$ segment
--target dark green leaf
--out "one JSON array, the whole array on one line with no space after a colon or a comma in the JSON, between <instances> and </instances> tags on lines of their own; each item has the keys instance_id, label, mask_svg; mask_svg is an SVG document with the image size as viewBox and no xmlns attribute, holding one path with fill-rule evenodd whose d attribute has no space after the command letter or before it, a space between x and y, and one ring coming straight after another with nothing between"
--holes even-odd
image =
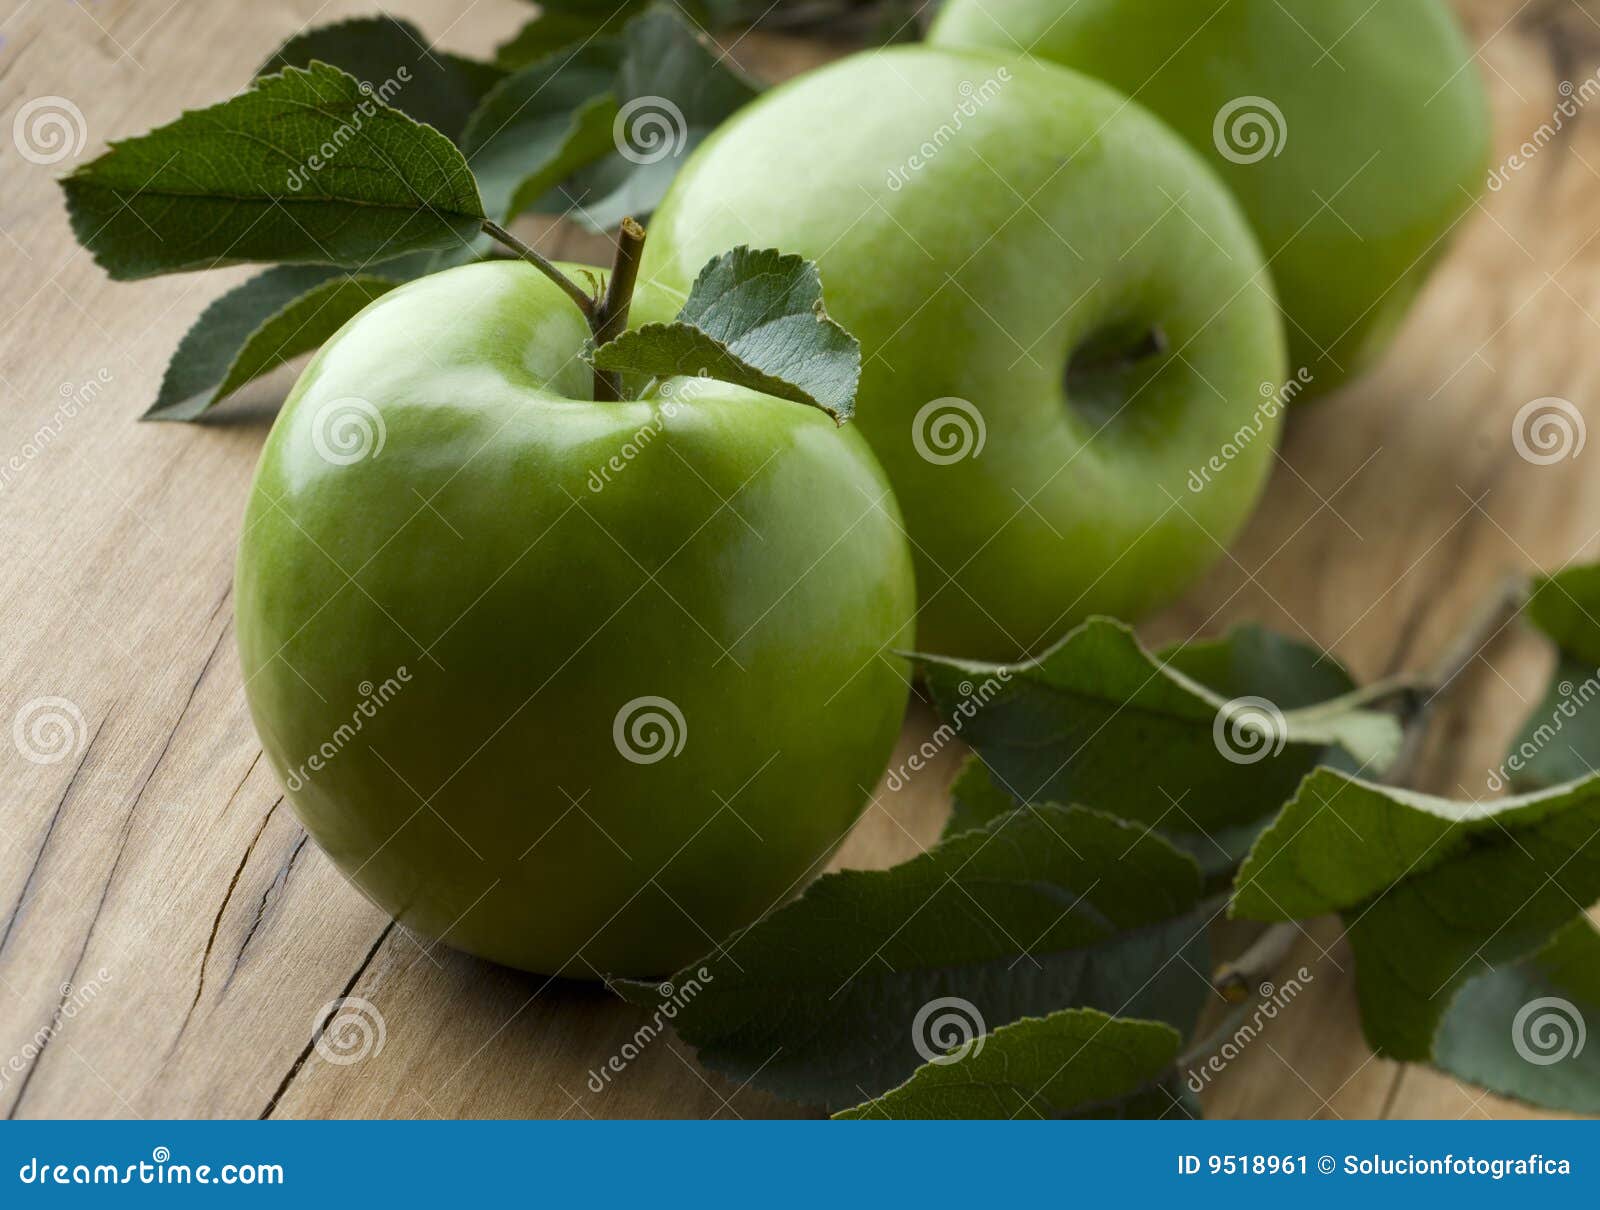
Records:
<instances>
[{"instance_id":1,"label":"dark green leaf","mask_svg":"<svg viewBox=\"0 0 1600 1210\"><path fill-rule=\"evenodd\" d=\"M1041 1019L1025 1019L997 1030L955 1057L923 1065L903 1084L880 1097L835 1115L842 1119L904 1119L1181 1118L1189 1116L1171 1074L1182 1040L1177 1032L1163 1023L1113 1017L1089 1009L1068 1009Z\"/></svg>"},{"instance_id":2,"label":"dark green leaf","mask_svg":"<svg viewBox=\"0 0 1600 1210\"><path fill-rule=\"evenodd\" d=\"M943 840L984 826L1022 805L995 782L991 774L980 758L975 755L968 758L951 786L952 811L942 835Z\"/></svg>"},{"instance_id":3,"label":"dark green leaf","mask_svg":"<svg viewBox=\"0 0 1600 1210\"><path fill-rule=\"evenodd\" d=\"M504 74L496 67L433 48L414 24L390 16L377 15L352 19L303 31L287 41L262 66L257 76L278 72L287 67L306 68L318 60L341 69L370 87L384 101L457 141L479 102Z\"/></svg>"},{"instance_id":4,"label":"dark green leaf","mask_svg":"<svg viewBox=\"0 0 1600 1210\"><path fill-rule=\"evenodd\" d=\"M1554 640L1560 650L1587 664L1591 670L1600 664L1600 563L1572 567L1537 581L1526 609L1528 619Z\"/></svg>"},{"instance_id":5,"label":"dark green leaf","mask_svg":"<svg viewBox=\"0 0 1600 1210\"><path fill-rule=\"evenodd\" d=\"M1583 777L1600 767L1600 706L1594 705L1600 696L1600 675L1593 666L1563 652L1541 701L1535 706L1499 769L1489 771L1488 788L1497 793L1509 785L1522 792L1557 785Z\"/></svg>"},{"instance_id":6,"label":"dark green leaf","mask_svg":"<svg viewBox=\"0 0 1600 1210\"><path fill-rule=\"evenodd\" d=\"M1600 691L1600 566L1585 564L1537 581L1527 608L1527 617L1557 644L1559 660L1541 701L1534 707L1501 766L1488 774L1488 788L1496 793L1509 784L1522 792L1559 784L1600 769L1600 710L1590 708Z\"/></svg>"},{"instance_id":7,"label":"dark green leaf","mask_svg":"<svg viewBox=\"0 0 1600 1210\"><path fill-rule=\"evenodd\" d=\"M462 143L488 211L504 222L534 205L540 198L579 167L612 152L612 125L618 110L611 90L620 56L620 42L608 38L544 59L506 78L485 99L467 127Z\"/></svg>"},{"instance_id":8,"label":"dark green leaf","mask_svg":"<svg viewBox=\"0 0 1600 1210\"><path fill-rule=\"evenodd\" d=\"M615 151L577 177L570 191L579 203L571 210L574 218L600 231L616 226L625 216L642 219L654 210L686 157L716 126L758 94L759 87L741 73L672 8L658 5L629 22L623 33L624 53L614 89L619 108L613 127Z\"/></svg>"},{"instance_id":9,"label":"dark green leaf","mask_svg":"<svg viewBox=\"0 0 1600 1210\"><path fill-rule=\"evenodd\" d=\"M1225 829L1252 823L1281 805L1330 744L1340 744L1371 766L1385 767L1399 745L1399 726L1392 717L1362 709L1366 697L1360 692L1298 709L1283 710L1258 695L1227 700L1146 653L1128 627L1109 619L1091 619L1037 661L1013 667L919 656L938 711L982 757L1000 786L1018 800L1083 803L1179 835L1202 838L1202 846L1223 856Z\"/></svg>"},{"instance_id":10,"label":"dark green leaf","mask_svg":"<svg viewBox=\"0 0 1600 1210\"><path fill-rule=\"evenodd\" d=\"M298 355L314 350L369 302L399 283L395 280L370 274L352 275L341 269L313 266L282 266L269 269L223 295L209 306L185 335L169 363L156 403L145 413L145 419L186 420L195 418L233 391Z\"/></svg>"},{"instance_id":11,"label":"dark green leaf","mask_svg":"<svg viewBox=\"0 0 1600 1210\"><path fill-rule=\"evenodd\" d=\"M1228 699L1256 696L1271 700L1282 710L1301 709L1347 695L1358 687L1341 663L1324 651L1257 625L1247 624L1233 628L1222 638L1175 645L1159 652L1155 658Z\"/></svg>"},{"instance_id":12,"label":"dark green leaf","mask_svg":"<svg viewBox=\"0 0 1600 1210\"><path fill-rule=\"evenodd\" d=\"M538 62L561 50L566 50L618 34L628 20L648 6L649 0L585 0L577 5L542 4L540 13L522 26L515 35L496 50L496 62L503 70L516 71Z\"/></svg>"},{"instance_id":13,"label":"dark green leaf","mask_svg":"<svg viewBox=\"0 0 1600 1210\"><path fill-rule=\"evenodd\" d=\"M360 269L377 260L466 243L476 234L484 217L474 181L461 153L443 135L366 95L353 77L323 63L262 78L241 96L183 117L143 136L114 143L104 155L78 168L62 182L75 234L113 278L127 280L161 273L262 261L337 265Z\"/></svg>"},{"instance_id":14,"label":"dark green leaf","mask_svg":"<svg viewBox=\"0 0 1600 1210\"><path fill-rule=\"evenodd\" d=\"M1590 1024L1600 1025L1600 935L1591 921L1582 916L1566 926L1536 954L1471 978L1460 990L1443 1019L1435 1046L1435 1063L1444 1070L1499 1093L1547 1108L1600 1115L1600 1047L1587 1044Z\"/></svg>"},{"instance_id":15,"label":"dark green leaf","mask_svg":"<svg viewBox=\"0 0 1600 1210\"><path fill-rule=\"evenodd\" d=\"M773 250L754 251L741 246L711 261L702 270L675 321L633 329L595 351L592 359L597 367L669 378L702 374L771 395L820 408L841 424L852 415L861 366L860 344L823 310L821 280L815 263Z\"/></svg>"},{"instance_id":16,"label":"dark green leaf","mask_svg":"<svg viewBox=\"0 0 1600 1210\"><path fill-rule=\"evenodd\" d=\"M1193 862L1147 831L1083 808L1046 806L1022 809L943 843L917 859L885 871L835 873L814 882L801 899L733 937L715 956L673 980L678 988L697 978L702 987L672 1022L708 1067L800 1101L836 1107L855 1103L906 1078L926 1055L941 1053L946 1029L974 1031L1066 1005L1085 1005L1168 1019L1189 1031L1209 991L1206 919L1198 907L1200 880ZM657 1005L654 984L620 983L621 995L647 1008Z\"/></svg>"},{"instance_id":17,"label":"dark green leaf","mask_svg":"<svg viewBox=\"0 0 1600 1210\"><path fill-rule=\"evenodd\" d=\"M1493 967L1517 961L1538 950L1572 918L1575 907L1600 899L1600 776L1529 796L1484 803L1459 803L1361 781L1326 768L1313 772L1256 845L1239 873L1232 914L1259 920L1290 920L1336 911L1343 912L1357 964L1358 991L1366 1037L1380 1053L1403 1060L1429 1060L1441 1019L1463 983Z\"/></svg>"}]
</instances>

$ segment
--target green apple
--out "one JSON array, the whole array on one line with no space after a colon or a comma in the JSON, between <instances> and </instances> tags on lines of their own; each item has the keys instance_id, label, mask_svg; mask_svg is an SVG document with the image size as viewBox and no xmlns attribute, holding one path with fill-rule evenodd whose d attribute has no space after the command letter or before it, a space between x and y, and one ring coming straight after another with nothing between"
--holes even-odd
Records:
<instances>
[{"instance_id":1,"label":"green apple","mask_svg":"<svg viewBox=\"0 0 1600 1210\"><path fill-rule=\"evenodd\" d=\"M1209 158L1239 198L1267 252L1285 312L1293 364L1308 371L1307 397L1332 389L1367 367L1384 351L1445 247L1448 235L1482 189L1490 146L1488 105L1472 51L1445 0L1076 0L949 0L929 36L938 45L1024 51L1109 81L1166 120ZM1075 143L1055 148L1070 155Z\"/></svg>"},{"instance_id":2,"label":"green apple","mask_svg":"<svg viewBox=\"0 0 1600 1210\"><path fill-rule=\"evenodd\" d=\"M594 403L585 318L553 282L521 260L467 265L399 287L351 319L307 368L270 433L251 491L236 575L236 619L247 697L265 751L302 823L343 872L401 925L499 963L554 975L653 974L678 969L799 888L851 826L887 761L906 705L907 671L894 653L912 643L914 581L896 505L867 443L817 410L707 380L669 380L636 401ZM643 287L635 318L669 318L678 301Z\"/></svg>"},{"instance_id":3,"label":"green apple","mask_svg":"<svg viewBox=\"0 0 1600 1210\"><path fill-rule=\"evenodd\" d=\"M1238 206L1202 160L1163 124L1098 81L1028 58L908 47L850 57L775 89L725 123L686 164L653 221L644 277L681 291L714 251L741 243L779 246L819 262L830 312L863 342L859 424L882 462L899 499L917 560L919 645L940 654L1006 660L1039 650L1091 613L1133 617L1175 597L1220 555L1251 511L1272 462L1285 360L1282 328L1260 251Z\"/></svg>"}]
</instances>

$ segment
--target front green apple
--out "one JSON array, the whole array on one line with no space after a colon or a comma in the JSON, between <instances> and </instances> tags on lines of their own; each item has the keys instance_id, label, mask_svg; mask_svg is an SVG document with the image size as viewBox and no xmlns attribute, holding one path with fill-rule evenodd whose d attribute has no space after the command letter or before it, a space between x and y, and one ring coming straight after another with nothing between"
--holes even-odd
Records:
<instances>
[{"instance_id":1,"label":"front green apple","mask_svg":"<svg viewBox=\"0 0 1600 1210\"><path fill-rule=\"evenodd\" d=\"M920 644L926 651L1003 660L1039 650L1091 613L1133 617L1175 597L1221 554L1253 507L1272 461L1285 363L1282 330L1261 255L1238 206L1198 156L1156 119L1103 85L1036 60L912 47L852 57L773 90L720 128L685 166L653 221L645 277L682 291L709 255L734 244L775 245L819 261L830 312L862 341L859 424L895 484L917 560Z\"/></svg>"},{"instance_id":2,"label":"front green apple","mask_svg":"<svg viewBox=\"0 0 1600 1210\"><path fill-rule=\"evenodd\" d=\"M1307 371L1306 397L1332 389L1373 362L1384 350L1447 243L1445 238L1481 191L1490 147L1488 107L1471 48L1444 0L1075 0L949 0L929 36L935 44L1030 53L1108 81L1162 117L1210 159L1240 200L1267 252L1286 315L1293 364ZM1076 144L1060 143L1054 150L1070 155Z\"/></svg>"},{"instance_id":3,"label":"front green apple","mask_svg":"<svg viewBox=\"0 0 1600 1210\"><path fill-rule=\"evenodd\" d=\"M908 672L894 653L912 643L913 575L896 505L866 443L816 410L709 381L671 380L642 402L596 403L583 350L589 331L576 306L529 264L502 261L459 268L395 289L350 321L308 367L271 432L251 492L236 574L236 618L247 696L265 751L305 827L348 877L405 926L486 958L542 973L647 975L675 970L798 889L850 828L887 761L905 706ZM634 304L638 319L666 318L677 302L645 288Z\"/></svg>"}]
</instances>

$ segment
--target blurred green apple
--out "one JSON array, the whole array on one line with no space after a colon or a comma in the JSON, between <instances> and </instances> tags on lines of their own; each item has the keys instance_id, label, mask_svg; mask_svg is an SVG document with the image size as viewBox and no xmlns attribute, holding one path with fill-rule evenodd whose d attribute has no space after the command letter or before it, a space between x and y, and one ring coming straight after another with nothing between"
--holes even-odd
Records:
<instances>
[{"instance_id":1,"label":"blurred green apple","mask_svg":"<svg viewBox=\"0 0 1600 1210\"><path fill-rule=\"evenodd\" d=\"M1261 254L1239 207L1203 161L1163 124L1104 85L1034 59L909 47L853 56L777 88L726 122L686 164L654 220L643 275L670 289L685 291L708 256L735 244L775 245L819 261L830 313L861 339L864 362L857 419L898 494L917 561L920 646L929 652L1003 660L1038 651L1091 613L1133 617L1175 597L1218 558L1252 510L1272 460L1285 362L1282 329Z\"/></svg>"},{"instance_id":2,"label":"blurred green apple","mask_svg":"<svg viewBox=\"0 0 1600 1210\"><path fill-rule=\"evenodd\" d=\"M949 0L929 35L934 44L1030 53L1108 81L1163 118L1209 158L1242 203L1268 255L1284 309L1292 362L1310 376L1305 398L1331 390L1369 366L1384 351L1447 244L1448 235L1482 190L1490 145L1488 105L1472 51L1445 0L1075 0ZM1063 141L1054 150L1071 156L1077 145Z\"/></svg>"}]
</instances>

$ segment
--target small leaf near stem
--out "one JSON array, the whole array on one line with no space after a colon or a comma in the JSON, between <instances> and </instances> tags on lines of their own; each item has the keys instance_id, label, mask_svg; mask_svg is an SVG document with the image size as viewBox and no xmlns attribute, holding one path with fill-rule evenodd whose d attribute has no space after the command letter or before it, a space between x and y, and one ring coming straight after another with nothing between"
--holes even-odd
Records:
<instances>
[{"instance_id":1,"label":"small leaf near stem","mask_svg":"<svg viewBox=\"0 0 1600 1210\"><path fill-rule=\"evenodd\" d=\"M631 301L635 288L646 235L644 228L630 216L621 222L613 269L604 295L591 318L595 344L597 348L620 336L626 329ZM615 402L621 400L621 380L619 372L596 367L594 371L594 396L597 401Z\"/></svg>"},{"instance_id":2,"label":"small leaf near stem","mask_svg":"<svg viewBox=\"0 0 1600 1210\"><path fill-rule=\"evenodd\" d=\"M482 225L483 232L513 251L521 258L536 267L567 294L579 308L593 330L596 323L596 302L586 291L541 254L493 221L486 219Z\"/></svg>"}]
</instances>

